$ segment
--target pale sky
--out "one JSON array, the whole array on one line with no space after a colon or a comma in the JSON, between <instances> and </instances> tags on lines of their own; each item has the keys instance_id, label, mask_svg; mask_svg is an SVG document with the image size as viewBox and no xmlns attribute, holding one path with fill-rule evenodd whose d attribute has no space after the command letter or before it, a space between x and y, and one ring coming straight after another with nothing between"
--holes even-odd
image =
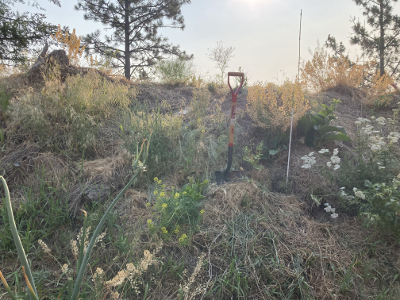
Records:
<instances>
[{"instance_id":1,"label":"pale sky","mask_svg":"<svg viewBox=\"0 0 400 300\"><path fill-rule=\"evenodd\" d=\"M314 50L317 45L317 40L322 46L330 34L344 43L352 58L362 54L359 48L349 45L352 24L350 17L357 17L364 21L360 7L351 0L192 0L190 4L182 5L182 11L186 26L185 30L165 28L159 31L173 44L178 46L189 54L194 54L194 62L200 73L207 76L217 74L218 70L213 62L206 55L207 49L215 47L218 41L222 41L225 47L235 46L234 56L229 63L228 71L237 71L240 65L248 74L250 83L257 81L282 82L286 77L293 79L297 74L297 68L299 45L299 34L300 14L301 8L303 13L301 40L301 60L307 60L311 58L308 49ZM47 17L46 22L70 27L71 32L75 27L77 35L83 36L98 29L105 33L103 24L83 20L83 12L74 10L75 0L61 0L61 8L45 0L38 0L39 4L47 10L43 12ZM15 4L14 9L21 11L41 12L31 6L20 4ZM400 15L400 3L394 3L394 12Z\"/></svg>"}]
</instances>

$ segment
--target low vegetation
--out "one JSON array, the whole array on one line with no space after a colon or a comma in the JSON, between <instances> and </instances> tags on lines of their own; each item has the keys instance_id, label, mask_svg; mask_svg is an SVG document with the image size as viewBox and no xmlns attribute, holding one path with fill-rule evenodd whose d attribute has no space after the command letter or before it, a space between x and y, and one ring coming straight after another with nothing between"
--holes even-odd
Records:
<instances>
[{"instance_id":1,"label":"low vegetation","mask_svg":"<svg viewBox=\"0 0 400 300\"><path fill-rule=\"evenodd\" d=\"M398 299L400 295L398 255L400 206L399 193L399 96L387 92L391 78L364 79L362 70L366 65L352 65L343 58L334 58L318 49L311 61L304 64L301 81L286 80L282 85L258 82L239 95L233 168L242 171L243 180L219 186L215 184L214 171L226 168L231 93L228 88L195 74L187 61L176 60L158 65L161 83L119 81L94 70L64 77L55 67L36 85L29 84L24 73L4 76L0 80L0 135L2 184L0 214L1 289L3 299L122 299ZM292 137L289 178L286 182L289 134L292 125Z\"/></svg>"}]
</instances>

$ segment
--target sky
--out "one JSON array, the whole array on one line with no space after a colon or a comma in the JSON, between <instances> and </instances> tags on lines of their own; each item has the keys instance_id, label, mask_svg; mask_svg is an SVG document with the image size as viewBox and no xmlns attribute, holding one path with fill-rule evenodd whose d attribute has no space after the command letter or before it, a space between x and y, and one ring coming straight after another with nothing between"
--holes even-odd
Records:
<instances>
[{"instance_id":1,"label":"sky","mask_svg":"<svg viewBox=\"0 0 400 300\"><path fill-rule=\"evenodd\" d=\"M168 38L170 43L177 45L188 54L193 54L197 72L205 77L210 78L219 72L214 62L209 59L206 53L220 42L226 47L234 47L234 57L229 61L227 71L238 71L239 66L248 74L249 84L259 81L266 82L282 83L286 78L294 79L297 74L299 47L300 11L302 13L300 51L301 61L306 61L312 59L309 50L314 51L318 43L324 44L329 34L335 37L338 42L342 41L349 52L351 58L363 55L359 47L350 45L349 41L352 31L350 17L356 17L363 22L365 19L362 14L361 7L357 6L353 0L191 0L191 4L182 5L182 14L185 20L185 27L183 31L179 29L165 28L159 31L162 35ZM47 10L42 12L31 6L20 4L16 4L13 8L21 12L40 12L45 14L47 22L69 27L71 31L75 28L77 35L84 36L98 29L105 34L103 24L92 21L84 21L83 16L84 12L74 10L77 0L60 0L61 8L46 0L37 0L40 6ZM400 3L394 3L394 14L400 14Z\"/></svg>"}]
</instances>

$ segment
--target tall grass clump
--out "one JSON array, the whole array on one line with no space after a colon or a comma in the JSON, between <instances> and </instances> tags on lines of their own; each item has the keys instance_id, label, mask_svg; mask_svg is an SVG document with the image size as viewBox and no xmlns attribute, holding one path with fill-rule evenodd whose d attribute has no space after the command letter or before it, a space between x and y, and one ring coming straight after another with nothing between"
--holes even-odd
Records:
<instances>
[{"instance_id":1,"label":"tall grass clump","mask_svg":"<svg viewBox=\"0 0 400 300\"><path fill-rule=\"evenodd\" d=\"M149 183L154 177L172 173L176 168L177 149L179 144L181 127L182 127L182 116L178 115L166 114L161 113L160 106L151 111L147 105L138 104L129 111L124 114L123 121L120 128L120 135L125 142L124 147L133 153L136 143L151 133L153 137L153 141L149 148L148 171L143 175Z\"/></svg>"},{"instance_id":2,"label":"tall grass clump","mask_svg":"<svg viewBox=\"0 0 400 300\"><path fill-rule=\"evenodd\" d=\"M161 82L168 84L174 85L181 84L187 84L190 82L196 82L195 72L193 62L190 60L185 60L181 58L171 58L173 59L163 60L158 63L155 68L156 75L160 78Z\"/></svg>"},{"instance_id":3,"label":"tall grass clump","mask_svg":"<svg viewBox=\"0 0 400 300\"><path fill-rule=\"evenodd\" d=\"M35 93L33 90L10 104L11 115L10 117L11 123L7 130L8 143L15 144L27 140L38 143L42 149L51 151L68 150L80 157L83 151L88 155L93 155L102 149L99 145L101 124L110 119L115 118L124 110L128 110L128 105L135 96L135 90L120 84L108 82L95 72L90 72L84 76L68 76L63 84L60 78L60 71L55 68L46 78L45 85L40 93Z\"/></svg>"}]
</instances>

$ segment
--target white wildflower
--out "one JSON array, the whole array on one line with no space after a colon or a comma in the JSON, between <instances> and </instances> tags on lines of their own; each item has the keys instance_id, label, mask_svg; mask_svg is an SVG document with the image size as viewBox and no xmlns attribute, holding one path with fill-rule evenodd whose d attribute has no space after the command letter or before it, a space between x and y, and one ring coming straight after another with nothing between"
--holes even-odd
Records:
<instances>
[{"instance_id":1,"label":"white wildflower","mask_svg":"<svg viewBox=\"0 0 400 300\"><path fill-rule=\"evenodd\" d=\"M323 209L327 212L330 212L331 210L331 206L329 205L325 208Z\"/></svg>"},{"instance_id":2,"label":"white wildflower","mask_svg":"<svg viewBox=\"0 0 400 300\"><path fill-rule=\"evenodd\" d=\"M338 152L339 152L338 149L339 148L335 148L333 152L333 156L337 156Z\"/></svg>"},{"instance_id":3,"label":"white wildflower","mask_svg":"<svg viewBox=\"0 0 400 300\"><path fill-rule=\"evenodd\" d=\"M334 170L336 170L340 168L340 165L338 164L336 164L334 168Z\"/></svg>"},{"instance_id":4,"label":"white wildflower","mask_svg":"<svg viewBox=\"0 0 400 300\"><path fill-rule=\"evenodd\" d=\"M331 216L333 219L338 217L338 214L337 213L333 213L332 215L331 213Z\"/></svg>"},{"instance_id":5,"label":"white wildflower","mask_svg":"<svg viewBox=\"0 0 400 300\"><path fill-rule=\"evenodd\" d=\"M362 191L358 191L358 189L355 193L355 197L356 195L357 197L362 199L365 200L365 195Z\"/></svg>"},{"instance_id":6,"label":"white wildflower","mask_svg":"<svg viewBox=\"0 0 400 300\"><path fill-rule=\"evenodd\" d=\"M384 126L386 122L386 119L384 117L380 117L375 120L379 125Z\"/></svg>"},{"instance_id":7,"label":"white wildflower","mask_svg":"<svg viewBox=\"0 0 400 300\"><path fill-rule=\"evenodd\" d=\"M314 152L311 152L307 155L310 157L314 155Z\"/></svg>"},{"instance_id":8,"label":"white wildflower","mask_svg":"<svg viewBox=\"0 0 400 300\"><path fill-rule=\"evenodd\" d=\"M311 168L311 164L304 164L304 166L303 164L301 168L307 169Z\"/></svg>"},{"instance_id":9,"label":"white wildflower","mask_svg":"<svg viewBox=\"0 0 400 300\"><path fill-rule=\"evenodd\" d=\"M318 153L322 154L330 152L329 151L329 149L320 149L322 150L318 151Z\"/></svg>"},{"instance_id":10,"label":"white wildflower","mask_svg":"<svg viewBox=\"0 0 400 300\"><path fill-rule=\"evenodd\" d=\"M332 164L329 160L327 163L328 168L329 166L330 168Z\"/></svg>"},{"instance_id":11,"label":"white wildflower","mask_svg":"<svg viewBox=\"0 0 400 300\"><path fill-rule=\"evenodd\" d=\"M338 156L333 156L330 158L332 163L335 164L339 164L341 160Z\"/></svg>"}]
</instances>

